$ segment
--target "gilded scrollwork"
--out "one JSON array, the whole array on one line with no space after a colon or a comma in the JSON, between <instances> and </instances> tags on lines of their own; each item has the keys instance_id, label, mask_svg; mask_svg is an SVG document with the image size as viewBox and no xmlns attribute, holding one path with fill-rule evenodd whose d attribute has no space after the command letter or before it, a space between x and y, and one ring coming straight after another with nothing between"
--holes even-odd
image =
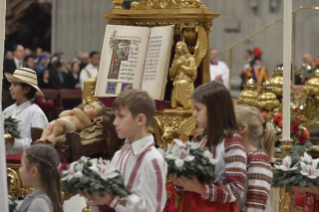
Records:
<instances>
[{"instance_id":1,"label":"gilded scrollwork","mask_svg":"<svg viewBox=\"0 0 319 212\"><path fill-rule=\"evenodd\" d=\"M12 195L17 196L15 197L20 197L24 198L26 195L31 193L33 189L30 187L23 184L20 177L19 171L20 165L12 164L7 164L7 174L8 190L12 191Z\"/></svg>"},{"instance_id":2,"label":"gilded scrollwork","mask_svg":"<svg viewBox=\"0 0 319 212\"><path fill-rule=\"evenodd\" d=\"M182 0L142 0L139 2L132 2L131 5L131 9L135 10L148 9L178 9L182 8L195 7L197 8L201 6L201 1L199 0L192 1Z\"/></svg>"},{"instance_id":3,"label":"gilded scrollwork","mask_svg":"<svg viewBox=\"0 0 319 212\"><path fill-rule=\"evenodd\" d=\"M196 127L196 123L193 117L191 117L191 113L183 114L178 114L166 113L164 112L155 116L151 125L148 130L149 132L155 134L156 142L159 147L167 147L167 144L171 142L175 138L181 139L183 142L188 141L190 136L197 134L197 132L201 130Z\"/></svg>"}]
</instances>

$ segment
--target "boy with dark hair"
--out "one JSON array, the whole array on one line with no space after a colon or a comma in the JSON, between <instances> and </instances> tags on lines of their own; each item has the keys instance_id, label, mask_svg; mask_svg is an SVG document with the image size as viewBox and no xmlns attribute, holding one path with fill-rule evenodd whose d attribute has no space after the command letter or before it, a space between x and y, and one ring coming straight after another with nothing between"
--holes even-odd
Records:
<instances>
[{"instance_id":1,"label":"boy with dark hair","mask_svg":"<svg viewBox=\"0 0 319 212\"><path fill-rule=\"evenodd\" d=\"M149 96L147 92L138 90L127 90L120 94L113 103L113 108L116 117L113 123L119 138L126 138L125 143L121 150L115 153L112 162L116 168L122 173L125 185L131 190L133 194L124 199L118 196L108 194L104 192L100 198L93 195L78 192L99 205L107 204L99 209L102 211L104 206L113 208L118 212L160 212L164 209L166 201L166 193L165 186L166 182L167 166L165 160L159 151L155 147L153 135L147 133L147 128L150 124L155 113L155 107L154 100Z\"/></svg>"},{"instance_id":2,"label":"boy with dark hair","mask_svg":"<svg viewBox=\"0 0 319 212\"><path fill-rule=\"evenodd\" d=\"M10 106L5 109L3 113L4 117L8 117L11 116L19 121L18 125L18 129L22 138L15 138L13 137L5 139L7 150L7 154L15 154L20 153L29 147L32 141L31 136L31 128L34 127L45 129L44 128L48 123L47 118L41 109L35 104L31 104L30 100L34 98L37 92L38 92L41 97L43 94L39 88L37 84L37 75L35 71L27 68L17 68L13 74L5 73L6 78L11 84L9 89L12 97L16 102Z\"/></svg>"}]
</instances>

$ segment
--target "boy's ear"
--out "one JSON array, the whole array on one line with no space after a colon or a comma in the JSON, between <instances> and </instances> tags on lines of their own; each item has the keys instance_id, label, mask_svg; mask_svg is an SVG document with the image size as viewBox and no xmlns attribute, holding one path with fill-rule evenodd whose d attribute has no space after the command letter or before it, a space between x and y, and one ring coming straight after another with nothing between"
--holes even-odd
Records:
<instances>
[{"instance_id":1,"label":"boy's ear","mask_svg":"<svg viewBox=\"0 0 319 212\"><path fill-rule=\"evenodd\" d=\"M31 86L26 86L28 87L24 87L23 90L24 94L26 94L30 92L31 90Z\"/></svg>"},{"instance_id":2,"label":"boy's ear","mask_svg":"<svg viewBox=\"0 0 319 212\"><path fill-rule=\"evenodd\" d=\"M37 176L39 172L38 168L35 166L33 166L31 172L33 176Z\"/></svg>"},{"instance_id":3,"label":"boy's ear","mask_svg":"<svg viewBox=\"0 0 319 212\"><path fill-rule=\"evenodd\" d=\"M147 122L147 116L146 118L145 114L141 113L137 116L138 125L141 126L145 126Z\"/></svg>"}]
</instances>

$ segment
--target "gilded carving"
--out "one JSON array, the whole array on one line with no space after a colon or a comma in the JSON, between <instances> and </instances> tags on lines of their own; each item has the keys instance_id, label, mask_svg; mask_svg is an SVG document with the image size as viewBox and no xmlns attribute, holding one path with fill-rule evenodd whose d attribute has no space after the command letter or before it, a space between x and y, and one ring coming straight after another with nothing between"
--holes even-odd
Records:
<instances>
[{"instance_id":1,"label":"gilded carving","mask_svg":"<svg viewBox=\"0 0 319 212\"><path fill-rule=\"evenodd\" d=\"M199 0L192 0L194 1L186 0L142 0L139 2L132 2L131 4L131 8L132 10L151 9L177 9L184 8L193 7L197 8L201 6L201 1Z\"/></svg>"},{"instance_id":2,"label":"gilded carving","mask_svg":"<svg viewBox=\"0 0 319 212\"><path fill-rule=\"evenodd\" d=\"M319 111L318 107L319 103L319 69L317 69L313 74L311 79L307 82L307 85L303 88L303 92L306 97L305 102L304 108L302 112L303 117L302 119L303 125L309 128L310 127L316 123L316 122L319 118Z\"/></svg>"},{"instance_id":3,"label":"gilded carving","mask_svg":"<svg viewBox=\"0 0 319 212\"><path fill-rule=\"evenodd\" d=\"M261 91L261 92L257 99L256 103L256 107L262 110L271 111L272 111L280 106L280 102L277 100L277 96L273 93L272 88L272 87L268 81L266 81L266 82L262 84Z\"/></svg>"},{"instance_id":4,"label":"gilded carving","mask_svg":"<svg viewBox=\"0 0 319 212\"><path fill-rule=\"evenodd\" d=\"M168 112L163 112L155 116L151 125L148 130L149 132L154 134L156 139L157 145L160 147L167 147L167 144L171 142L175 137L184 141L184 142L189 140L189 137L196 134L201 130L196 127L196 123L194 119L191 115L191 113L181 114Z\"/></svg>"},{"instance_id":5,"label":"gilded carving","mask_svg":"<svg viewBox=\"0 0 319 212\"><path fill-rule=\"evenodd\" d=\"M237 103L240 104L246 104L251 106L255 106L258 95L258 93L256 90L256 84L254 80L252 79L248 79L250 80L247 80L244 86L244 89L240 94L237 100Z\"/></svg>"},{"instance_id":6,"label":"gilded carving","mask_svg":"<svg viewBox=\"0 0 319 212\"><path fill-rule=\"evenodd\" d=\"M95 91L95 87L97 78L90 78L86 80L84 84L83 97L84 101L85 99L86 104L89 104L97 100L97 99L94 95Z\"/></svg>"},{"instance_id":7,"label":"gilded carving","mask_svg":"<svg viewBox=\"0 0 319 212\"><path fill-rule=\"evenodd\" d=\"M196 45L194 48L194 55L191 54L186 43L180 40L176 45L175 55L172 64L172 66L169 71L169 75L173 83L173 88L171 98L171 108L183 107L183 109L189 109L193 107L190 97L192 92L194 91L194 82L197 77L197 69L201 62L207 53L208 44L207 37L205 29L201 26L196 26L195 31L196 29L197 37Z\"/></svg>"},{"instance_id":8,"label":"gilded carving","mask_svg":"<svg viewBox=\"0 0 319 212\"><path fill-rule=\"evenodd\" d=\"M18 197L18 198L20 197L24 198L26 195L31 193L33 189L31 187L27 186L24 185L21 180L19 172L20 165L12 164L7 164L7 176L8 186L8 190L12 191L12 195Z\"/></svg>"}]
</instances>

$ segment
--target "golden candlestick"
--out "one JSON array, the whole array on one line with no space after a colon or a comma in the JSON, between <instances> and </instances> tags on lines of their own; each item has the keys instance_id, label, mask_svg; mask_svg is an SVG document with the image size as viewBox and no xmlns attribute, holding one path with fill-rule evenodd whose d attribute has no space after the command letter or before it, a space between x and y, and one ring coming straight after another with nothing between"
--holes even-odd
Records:
<instances>
[{"instance_id":1,"label":"golden candlestick","mask_svg":"<svg viewBox=\"0 0 319 212\"><path fill-rule=\"evenodd\" d=\"M126 0L111 0L113 4L114 4L116 5L112 8L115 9L124 9L119 5L124 4L122 3Z\"/></svg>"},{"instance_id":2,"label":"golden candlestick","mask_svg":"<svg viewBox=\"0 0 319 212\"><path fill-rule=\"evenodd\" d=\"M258 93L256 90L256 84L254 80L252 79L248 79L250 80L247 80L244 86L244 90L240 93L240 95L237 100L237 103L240 104L246 104L251 106L255 106L258 95Z\"/></svg>"},{"instance_id":3,"label":"golden candlestick","mask_svg":"<svg viewBox=\"0 0 319 212\"><path fill-rule=\"evenodd\" d=\"M263 83L261 88L261 92L257 99L256 104L255 106L260 109L262 110L271 111L279 107L280 106L280 102L277 100L277 96L273 93L272 88L272 87L268 81L267 81Z\"/></svg>"},{"instance_id":4,"label":"golden candlestick","mask_svg":"<svg viewBox=\"0 0 319 212\"><path fill-rule=\"evenodd\" d=\"M273 93L277 96L278 99L281 99L283 94L283 68L281 67L276 69L275 68L273 75L272 74L272 79L270 81L270 85L271 83Z\"/></svg>"}]
</instances>

